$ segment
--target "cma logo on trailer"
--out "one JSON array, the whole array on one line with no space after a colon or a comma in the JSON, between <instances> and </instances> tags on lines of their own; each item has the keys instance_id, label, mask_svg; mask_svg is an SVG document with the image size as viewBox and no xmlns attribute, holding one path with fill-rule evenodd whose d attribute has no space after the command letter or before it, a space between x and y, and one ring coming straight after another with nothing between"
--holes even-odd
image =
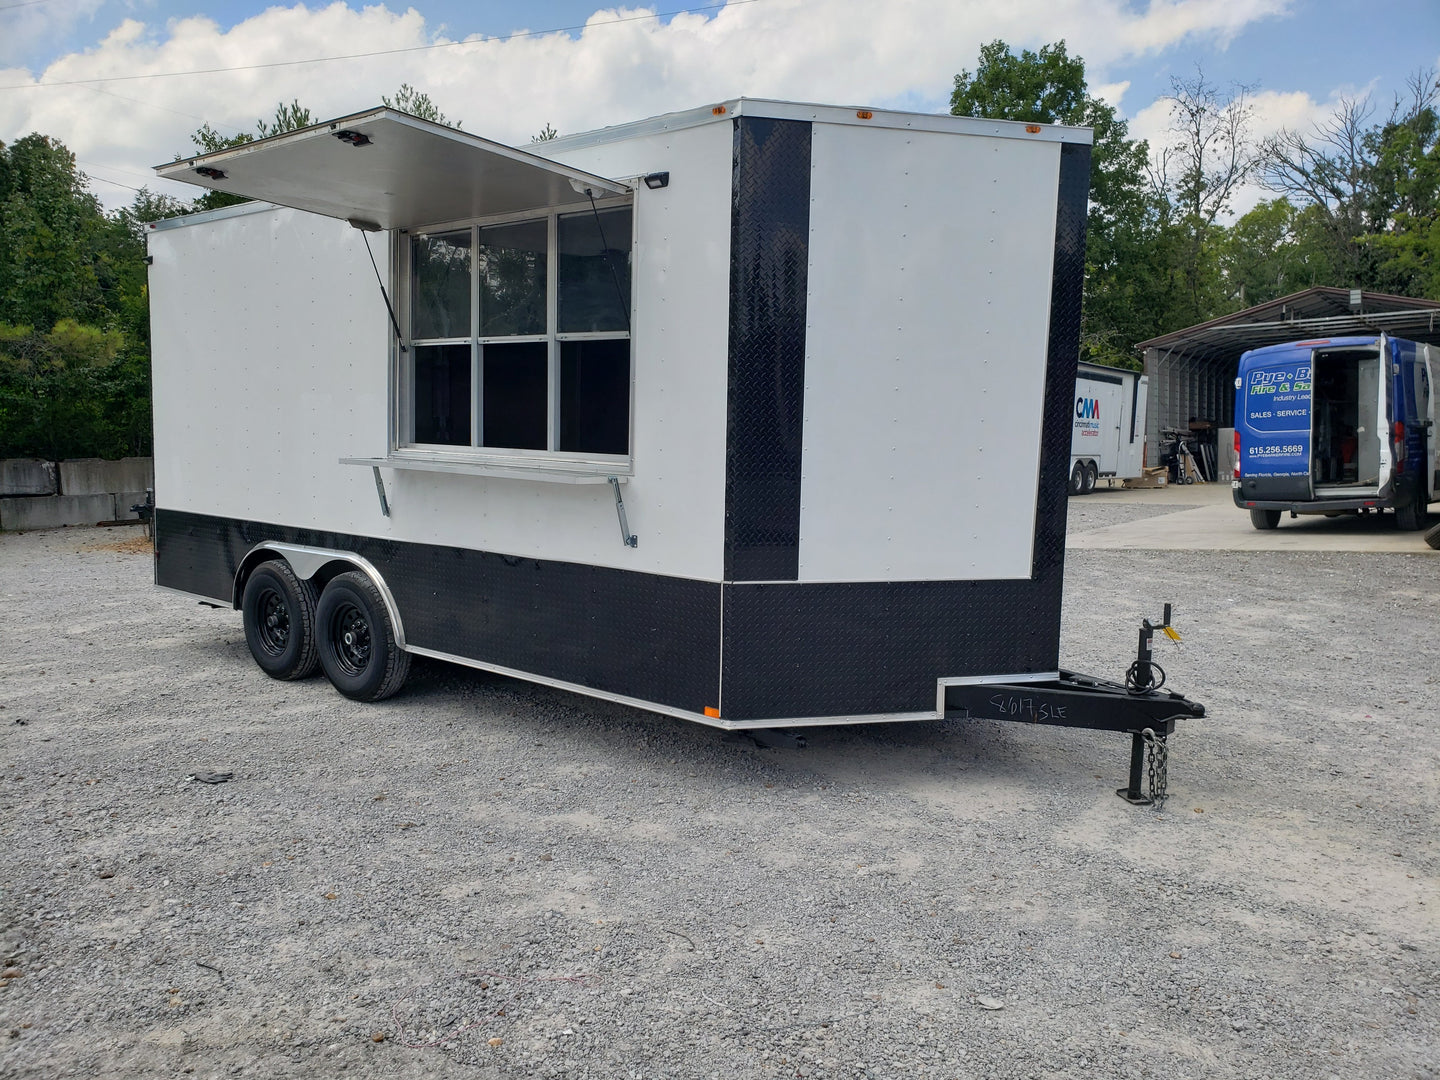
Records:
<instances>
[{"instance_id":1,"label":"cma logo on trailer","mask_svg":"<svg viewBox=\"0 0 1440 1080\"><path fill-rule=\"evenodd\" d=\"M1076 399L1075 416L1081 419L1099 419L1099 404L1098 399L1081 397Z\"/></svg>"}]
</instances>

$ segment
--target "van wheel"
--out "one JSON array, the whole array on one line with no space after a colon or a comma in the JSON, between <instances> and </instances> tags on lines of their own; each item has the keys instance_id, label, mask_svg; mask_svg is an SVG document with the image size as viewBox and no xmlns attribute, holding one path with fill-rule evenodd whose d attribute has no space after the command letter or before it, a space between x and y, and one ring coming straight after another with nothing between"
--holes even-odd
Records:
<instances>
[{"instance_id":1,"label":"van wheel","mask_svg":"<svg viewBox=\"0 0 1440 1080\"><path fill-rule=\"evenodd\" d=\"M1083 494L1086 475L1086 470L1083 462L1076 462L1072 469L1069 481L1069 494L1073 496Z\"/></svg>"},{"instance_id":2,"label":"van wheel","mask_svg":"<svg viewBox=\"0 0 1440 1080\"><path fill-rule=\"evenodd\" d=\"M316 620L317 590L312 582L300 579L289 564L281 558L261 563L249 576L242 595L242 617L247 644L258 666L267 674L278 680L298 680L313 674L317 664Z\"/></svg>"},{"instance_id":3,"label":"van wheel","mask_svg":"<svg viewBox=\"0 0 1440 1080\"><path fill-rule=\"evenodd\" d=\"M1270 509L1258 509L1252 508L1249 512L1252 525L1256 530L1273 530L1278 528L1281 516L1281 511Z\"/></svg>"},{"instance_id":4,"label":"van wheel","mask_svg":"<svg viewBox=\"0 0 1440 1080\"><path fill-rule=\"evenodd\" d=\"M341 694L358 701L379 701L399 692L408 674L410 655L397 646L395 633L381 593L367 575L356 570L339 575L330 581L321 594L317 610L319 662L329 680Z\"/></svg>"},{"instance_id":5,"label":"van wheel","mask_svg":"<svg viewBox=\"0 0 1440 1080\"><path fill-rule=\"evenodd\" d=\"M1094 462L1086 463L1083 490L1083 494L1091 494L1095 490L1098 480L1098 467Z\"/></svg>"},{"instance_id":6,"label":"van wheel","mask_svg":"<svg viewBox=\"0 0 1440 1080\"><path fill-rule=\"evenodd\" d=\"M1407 504L1395 507L1395 517L1397 528L1403 531L1414 531L1424 528L1427 522L1428 512L1428 505L1424 494L1417 493Z\"/></svg>"}]
</instances>

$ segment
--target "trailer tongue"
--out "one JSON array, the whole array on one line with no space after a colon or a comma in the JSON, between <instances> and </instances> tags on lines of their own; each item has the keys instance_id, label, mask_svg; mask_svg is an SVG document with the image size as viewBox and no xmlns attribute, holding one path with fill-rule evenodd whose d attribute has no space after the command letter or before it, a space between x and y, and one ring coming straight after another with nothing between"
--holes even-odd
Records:
<instances>
[{"instance_id":1,"label":"trailer tongue","mask_svg":"<svg viewBox=\"0 0 1440 1080\"><path fill-rule=\"evenodd\" d=\"M1175 729L1176 720L1205 717L1205 706L1163 688L1165 673L1153 659L1151 644L1157 630L1179 641L1171 625L1171 605L1167 604L1160 624L1142 621L1136 657L1123 684L1062 670L1057 679L1038 682L970 682L944 687L943 712L946 719L989 719L1130 733L1132 738L1128 785L1116 793L1133 804L1146 805L1162 802L1166 795L1168 751L1167 738Z\"/></svg>"}]
</instances>

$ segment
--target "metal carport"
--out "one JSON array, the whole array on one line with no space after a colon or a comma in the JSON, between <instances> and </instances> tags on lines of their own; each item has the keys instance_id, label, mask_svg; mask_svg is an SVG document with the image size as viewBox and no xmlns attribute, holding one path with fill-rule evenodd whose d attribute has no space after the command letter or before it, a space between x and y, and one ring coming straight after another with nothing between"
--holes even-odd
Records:
<instances>
[{"instance_id":1,"label":"metal carport","mask_svg":"<svg viewBox=\"0 0 1440 1080\"><path fill-rule=\"evenodd\" d=\"M1332 287L1314 287L1137 344L1149 382L1145 460L1154 465L1160 461L1162 429L1186 427L1192 420L1210 421L1218 428L1233 428L1234 395L1233 384L1241 354L1251 349L1293 340L1382 332L1422 342L1440 344L1440 301Z\"/></svg>"}]
</instances>

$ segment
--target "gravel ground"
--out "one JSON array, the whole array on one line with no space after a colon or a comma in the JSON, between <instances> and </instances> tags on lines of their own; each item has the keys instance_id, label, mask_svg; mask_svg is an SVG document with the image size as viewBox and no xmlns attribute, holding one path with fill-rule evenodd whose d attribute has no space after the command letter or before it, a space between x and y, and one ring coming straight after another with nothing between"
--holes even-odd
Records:
<instances>
[{"instance_id":1,"label":"gravel ground","mask_svg":"<svg viewBox=\"0 0 1440 1080\"><path fill-rule=\"evenodd\" d=\"M1171 739L1171 799L1158 811L1116 799L1128 752L1123 736L977 721L810 730L807 750L769 750L695 725L441 664L417 663L405 693L378 706L349 703L320 680L285 684L263 678L247 655L239 617L154 588L133 530L75 530L0 536L0 836L9 851L0 870L0 1076L152 1077L783 1077L1435 1077L1440 1074L1440 868L1435 847L1440 703L1436 564L1424 557L1076 551L1068 559L1062 663L1116 677L1129 659L1138 620L1173 599L1185 646L1160 653L1172 685L1210 707ZM186 781L203 771L233 771L228 784Z\"/></svg>"}]
</instances>

